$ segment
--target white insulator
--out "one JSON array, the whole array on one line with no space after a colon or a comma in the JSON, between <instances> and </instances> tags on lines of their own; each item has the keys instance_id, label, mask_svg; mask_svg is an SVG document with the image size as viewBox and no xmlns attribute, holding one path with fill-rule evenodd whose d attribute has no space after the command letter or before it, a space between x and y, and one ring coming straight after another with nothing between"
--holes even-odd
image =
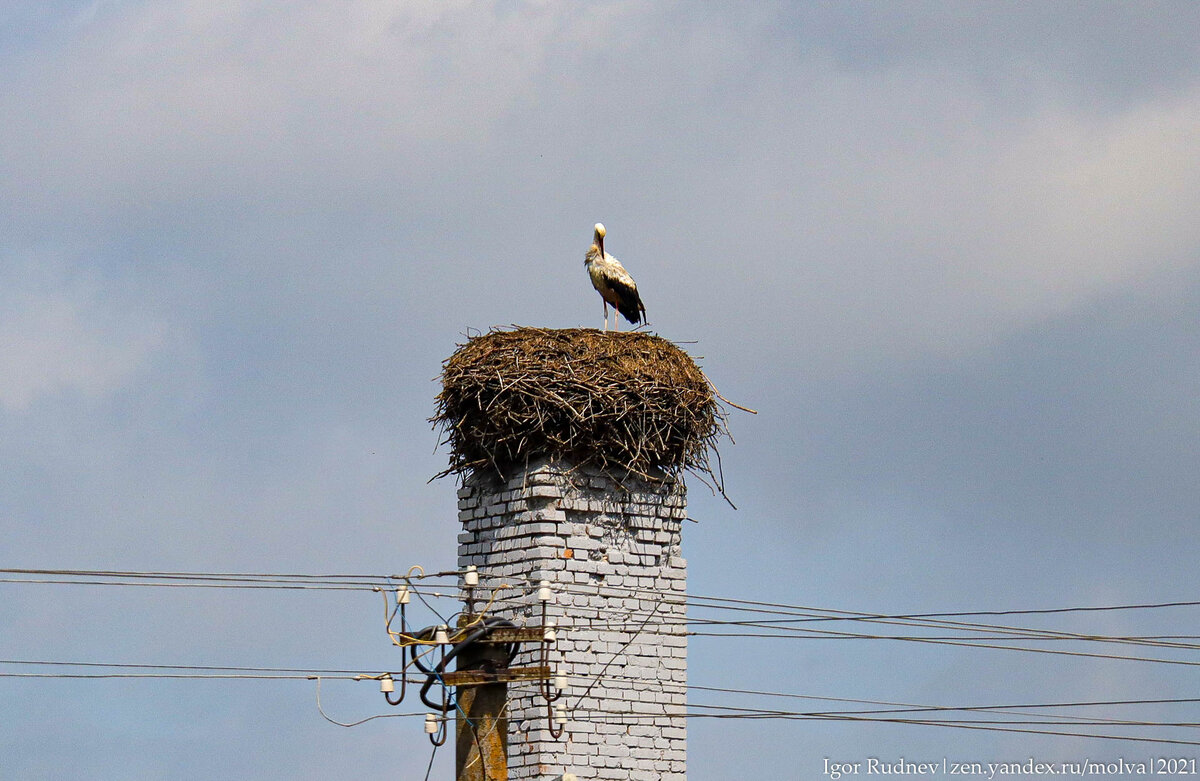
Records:
<instances>
[{"instance_id":1,"label":"white insulator","mask_svg":"<svg viewBox=\"0 0 1200 781\"><path fill-rule=\"evenodd\" d=\"M544 626L543 639L545 643L554 643L556 640L556 625L554 620L547 620Z\"/></svg>"},{"instance_id":2,"label":"white insulator","mask_svg":"<svg viewBox=\"0 0 1200 781\"><path fill-rule=\"evenodd\" d=\"M425 714L424 731L427 734L437 734L439 727L437 717L433 714Z\"/></svg>"},{"instance_id":3,"label":"white insulator","mask_svg":"<svg viewBox=\"0 0 1200 781\"><path fill-rule=\"evenodd\" d=\"M567 722L567 718L565 706L559 703L554 710L554 716L555 724L560 727L564 726Z\"/></svg>"},{"instance_id":4,"label":"white insulator","mask_svg":"<svg viewBox=\"0 0 1200 781\"><path fill-rule=\"evenodd\" d=\"M448 625L441 625L436 628L434 639L434 643L444 645L449 643L448 629Z\"/></svg>"},{"instance_id":5,"label":"white insulator","mask_svg":"<svg viewBox=\"0 0 1200 781\"><path fill-rule=\"evenodd\" d=\"M554 686L555 690L561 692L566 690L569 684L567 674L560 673L555 675L554 680Z\"/></svg>"},{"instance_id":6,"label":"white insulator","mask_svg":"<svg viewBox=\"0 0 1200 781\"><path fill-rule=\"evenodd\" d=\"M405 605L409 603L411 599L411 594L409 586L404 586L396 590L396 600L398 605Z\"/></svg>"},{"instance_id":7,"label":"white insulator","mask_svg":"<svg viewBox=\"0 0 1200 781\"><path fill-rule=\"evenodd\" d=\"M380 691L383 693L391 693L395 691L394 682L390 676L380 679Z\"/></svg>"},{"instance_id":8,"label":"white insulator","mask_svg":"<svg viewBox=\"0 0 1200 781\"><path fill-rule=\"evenodd\" d=\"M550 586L550 582L546 580L540 581L537 593L537 599L542 602L549 602L552 597L552 592Z\"/></svg>"},{"instance_id":9,"label":"white insulator","mask_svg":"<svg viewBox=\"0 0 1200 781\"><path fill-rule=\"evenodd\" d=\"M479 582L479 577L476 565L469 565L464 575L464 582L465 586L470 587L478 586Z\"/></svg>"}]
</instances>

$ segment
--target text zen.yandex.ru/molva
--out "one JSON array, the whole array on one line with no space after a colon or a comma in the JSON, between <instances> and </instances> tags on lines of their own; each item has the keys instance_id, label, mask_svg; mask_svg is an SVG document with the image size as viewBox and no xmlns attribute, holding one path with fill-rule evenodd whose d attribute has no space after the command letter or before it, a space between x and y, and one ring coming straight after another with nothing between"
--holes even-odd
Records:
<instances>
[{"instance_id":1,"label":"text zen.yandex.ru/molva","mask_svg":"<svg viewBox=\"0 0 1200 781\"><path fill-rule=\"evenodd\" d=\"M839 761L823 758L823 774L832 781L855 776L981 777L988 779L1018 776L1026 778L1040 776L1051 777L1154 776L1195 776L1197 772L1197 758L1155 757L1143 760L1114 759L1047 762L1030 758L1018 761L971 762L950 760L946 758L922 761L909 760L902 757L895 760L886 760L873 757L857 761Z\"/></svg>"}]
</instances>

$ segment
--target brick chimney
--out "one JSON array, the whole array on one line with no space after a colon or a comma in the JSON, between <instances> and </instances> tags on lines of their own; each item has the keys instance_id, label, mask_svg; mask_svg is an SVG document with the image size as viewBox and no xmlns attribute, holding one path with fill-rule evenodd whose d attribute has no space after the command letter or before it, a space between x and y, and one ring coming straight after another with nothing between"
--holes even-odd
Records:
<instances>
[{"instance_id":1,"label":"brick chimney","mask_svg":"<svg viewBox=\"0 0 1200 781\"><path fill-rule=\"evenodd\" d=\"M545 615L557 625L558 639L552 657L555 673L567 673L569 685L562 699L568 721L560 738L552 737L545 703L534 684L509 686L509 778L515 781L560 779L563 773L575 773L582 779L684 779L686 771L686 563L680 553L681 525L686 515L686 492L682 480L672 478L651 482L631 477L618 482L594 468L575 468L564 462L542 460L505 481L476 474L459 491L459 568L478 567L482 596L496 590L497 599L489 613L525 625L542 621L536 586L548 580L553 594ZM531 648L519 655L513 664L537 664L540 648Z\"/></svg>"},{"instance_id":2,"label":"brick chimney","mask_svg":"<svg viewBox=\"0 0 1200 781\"><path fill-rule=\"evenodd\" d=\"M686 563L681 554L681 526L686 517L685 469L711 474L707 459L724 423L707 379L689 355L667 340L644 332L604 333L591 329L519 329L474 336L444 363L436 421L451 449L450 469L463 480L459 495L459 568L476 567L480 580L467 611L531 628L554 621L557 639L547 660L543 643L526 642L510 666L530 673L548 660L554 675L567 674L569 683L550 715L543 682L512 678L473 720L471 691L459 719L460 770L485 777L472 757L499 750L490 767L498 767L506 751L509 779L555 781L570 773L584 780L685 779L686 770ZM492 668L503 667L507 655L493 653ZM543 581L551 592L546 602L538 596ZM491 729L487 746L478 735Z\"/></svg>"}]
</instances>

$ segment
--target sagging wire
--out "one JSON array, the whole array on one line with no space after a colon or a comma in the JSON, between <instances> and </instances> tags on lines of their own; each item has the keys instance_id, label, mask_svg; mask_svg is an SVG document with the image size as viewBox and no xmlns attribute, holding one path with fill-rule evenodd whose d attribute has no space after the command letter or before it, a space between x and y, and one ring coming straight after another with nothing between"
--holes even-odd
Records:
<instances>
[{"instance_id":1,"label":"sagging wire","mask_svg":"<svg viewBox=\"0 0 1200 781\"><path fill-rule=\"evenodd\" d=\"M321 700L321 688L322 676L309 676L309 680L316 680L316 703L319 714L327 721L337 726L348 728L357 726L372 720L382 718L407 717L422 715L418 713L377 714L352 722L343 722L333 719L324 711Z\"/></svg>"}]
</instances>

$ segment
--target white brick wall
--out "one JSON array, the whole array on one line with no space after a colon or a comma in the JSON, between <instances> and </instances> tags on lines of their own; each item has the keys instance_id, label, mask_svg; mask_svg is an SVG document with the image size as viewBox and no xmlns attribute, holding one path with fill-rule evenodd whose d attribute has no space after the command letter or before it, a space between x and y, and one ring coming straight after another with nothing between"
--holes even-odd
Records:
<instances>
[{"instance_id":1,"label":"white brick wall","mask_svg":"<svg viewBox=\"0 0 1200 781\"><path fill-rule=\"evenodd\" d=\"M559 463L540 462L505 484L475 476L459 492L459 514L465 530L459 536L459 567L475 565L480 573L477 610L502 584L490 613L524 624L540 624L541 615L535 592L539 581L549 580L555 593L546 613L559 626L557 648L551 655L552 666L568 673L571 682L564 698L570 720L562 737L553 740L547 728L545 704L534 683L509 684L510 780L550 781L572 771L582 780L684 779L686 770L686 640L685 611L686 563L680 554L680 527L686 515L686 494L682 479L652 484L632 478L619 484L594 470L574 469ZM537 664L538 647L526 646L513 664Z\"/></svg>"}]
</instances>

